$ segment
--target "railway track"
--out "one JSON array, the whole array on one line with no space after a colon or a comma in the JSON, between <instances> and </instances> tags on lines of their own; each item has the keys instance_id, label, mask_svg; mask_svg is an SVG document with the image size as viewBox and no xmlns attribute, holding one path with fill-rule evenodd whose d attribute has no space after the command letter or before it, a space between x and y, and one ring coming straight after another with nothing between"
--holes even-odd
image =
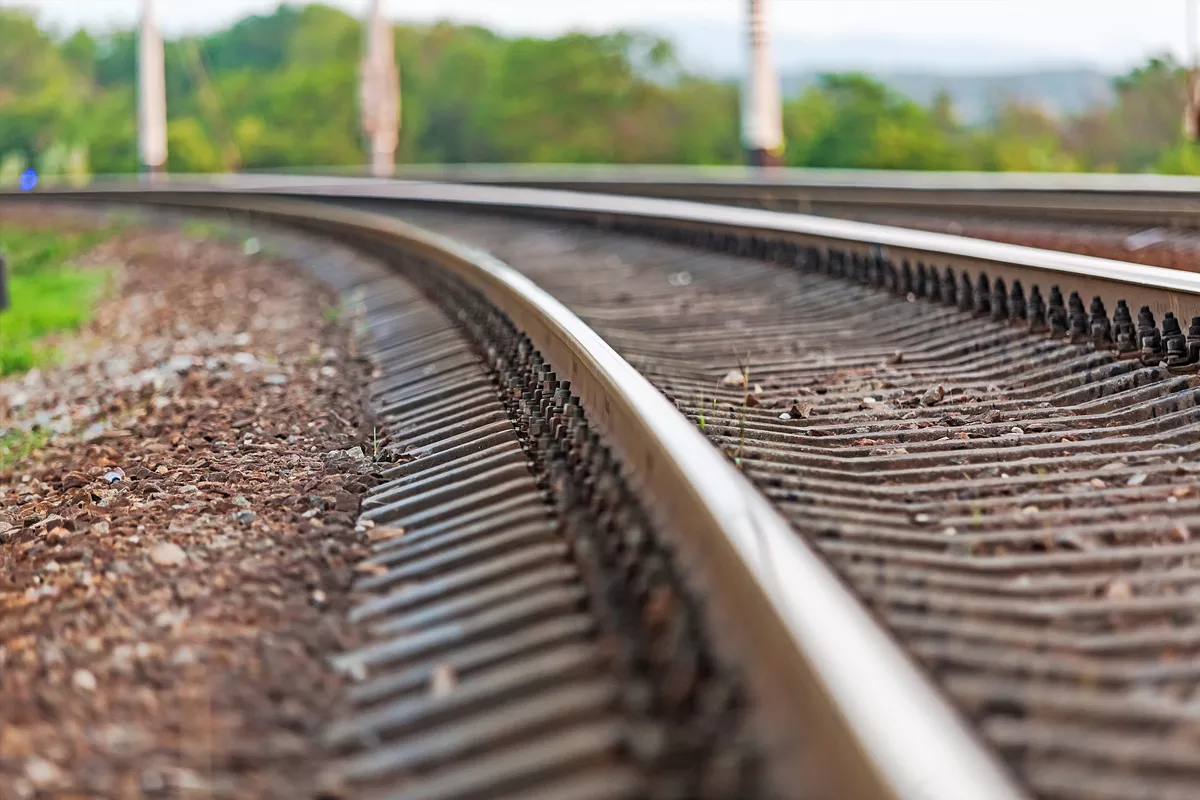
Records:
<instances>
[{"instance_id":1,"label":"railway track","mask_svg":"<svg viewBox=\"0 0 1200 800\"><path fill-rule=\"evenodd\" d=\"M653 197L869 220L887 215L900 219L930 218L962 221L966 217L1014 222L1130 226L1137 230L1159 227L1192 231L1200 227L1200 184L1195 177L1139 174L999 173L773 168L606 165L521 165L467 164L459 165L409 165L398 168L396 177L407 180L448 182ZM320 171L325 176L355 176L362 172L332 168Z\"/></svg>"},{"instance_id":2,"label":"railway track","mask_svg":"<svg viewBox=\"0 0 1200 800\"><path fill-rule=\"evenodd\" d=\"M1195 197L1200 185L1193 176L929 172L783 169L756 172L738 168L679 169L665 168L545 169L463 165L430 172L432 178L473 183L608 193L697 201L851 218L885 213L960 218L965 216L1074 225L1103 224L1194 229L1200 226L1200 204Z\"/></svg>"},{"instance_id":3,"label":"railway track","mask_svg":"<svg viewBox=\"0 0 1200 800\"><path fill-rule=\"evenodd\" d=\"M362 286L368 329L379 330L383 372L375 392L389 443L420 457L394 469L366 501L364 518L406 533L385 540L372 563L384 569L359 588L381 593L354 612L381 640L342 658L343 667L372 675L350 695L356 709L329 734L333 746L352 751L337 768L371 797L640 797L896 797L1013 796L1004 778L815 560L716 452L696 442L693 428L571 314L488 259L402 227L407 242L398 267L467 329L477 359L462 350L429 349L426 315L414 327L390 293ZM950 769L913 750L902 738L917 729L961 758ZM446 664L468 679L441 697L423 694ZM522 331L562 325L564 342L542 336L546 364ZM480 269L524 289L515 299L480 283ZM351 225L380 224L352 213L321 223L343 237ZM395 259L395 247L364 238L361 226L353 233L360 246ZM461 274L440 277L432 257L458 256ZM396 794L395 781L430 768L416 788ZM897 714L890 725L871 725L880 705ZM480 403L498 387L503 399L481 415ZM568 364L572 380L559 380L548 364ZM477 294L484 290L509 308L506 316ZM437 579L399 592L432 569ZM835 640L821 630L832 619L842 631ZM613 451L589 426L593 413ZM466 361L446 374L446 356ZM443 318L432 336L451 335Z\"/></svg>"},{"instance_id":4,"label":"railway track","mask_svg":"<svg viewBox=\"0 0 1200 800\"><path fill-rule=\"evenodd\" d=\"M1200 271L1200 215L1199 184L1193 176L926 172L789 169L758 170L734 167L508 165L405 166L398 176L415 179L677 199L810 214L940 232L1190 271Z\"/></svg>"},{"instance_id":5,"label":"railway track","mask_svg":"<svg viewBox=\"0 0 1200 800\"><path fill-rule=\"evenodd\" d=\"M1159 366L1166 353L1128 359L1088 341L1028 333L1028 320L928 299L928 289L897 294L821 273L829 266L813 262L811 272L782 272L774 265L571 227L411 211L405 216L493 250L565 301L677 404L828 559L945 688L1041 798L1181 798L1194 796L1200 776L1189 699L1194 680L1193 531L1197 526L1196 377ZM971 293L966 302L1000 309L1012 296L1003 290Z\"/></svg>"},{"instance_id":6,"label":"railway track","mask_svg":"<svg viewBox=\"0 0 1200 800\"><path fill-rule=\"evenodd\" d=\"M669 402L566 309L503 265L453 243L377 216L287 202L159 194L135 199L219 210L334 237L386 261L396 274L362 274L339 262L317 266L354 301L379 368L369 393L386 433L380 446L403 460L365 500L364 524L373 523L377 544L357 591L366 597L352 615L365 628L369 641L338 661L355 683L343 714L328 731L330 792L373 798L616 797L1019 797L1019 792L919 673L772 508Z\"/></svg>"},{"instance_id":7,"label":"railway track","mask_svg":"<svg viewBox=\"0 0 1200 800\"><path fill-rule=\"evenodd\" d=\"M545 320L499 286L537 291L479 253L360 212L287 208L276 201L176 192L162 200L237 208L340 236L401 263L417 284L443 271L455 277L421 287L449 311L413 313L389 288L367 304L370 325L395 341L452 335L451 322L496 317L445 351L477 372L448 372L445 387L499 385L507 390L491 412L467 403L459 436L477 438L471 420L509 421L512 439L478 466L418 459L398 471L366 511L391 524L416 507L493 481L492 468L527 477L577 564L578 575L606 575L577 543L607 541L571 532L582 515L554 497L566 484L546 467L547 436L511 390L539 385L536 360L499 364L496 343L524 333L570 387L553 378L533 405L567 435L556 397L603 433L629 480L616 506L643 510L679 571L678 595L700 621L685 653L715 665L697 693L744 694L702 744L667 746L668 753L737 754L718 760L748 784L687 780L631 746L630 730L658 730L661 742L693 725L691 718L645 715L631 726L628 701L621 659L577 653L606 713L592 722L613 735L557 772L529 771L544 760L528 749L522 780L579 780L620 797L622 776L630 794L688 792L701 785L795 796L947 798L1021 796L886 640L859 626L857 608L822 605L840 589L797 544L814 547L921 664L1032 796L1050 798L1181 798L1195 796L1200 774L1192 693L1195 677L1193 527L1196 523L1195 373L1200 333L1188 331L1198 285L1190 276L1071 256L854 224L650 201L380 184L264 191L340 195L490 250L557 297L662 392L630 392L648 402L640 425L599 369L615 357L583 327L548 336ZM333 741L367 749L344 762L359 768L418 749L419 714L387 751L355 725L389 716L373 708L354 714ZM659 642L640 613L604 612L595 586L623 586L602 576L585 581L577 600L607 623L591 641ZM763 521L782 513L791 531L755 523L738 533L693 515L733 492ZM376 395L399 402L426 367L420 350L403 348ZM401 623L380 622L380 642L345 660L351 671L373 666L369 655L411 646L385 636L424 621L402 610ZM394 441L404 443L405 427L441 417L437 405L393 411ZM483 705L474 721L509 754L513 736ZM427 660L419 670L381 678L385 685L425 686L437 664ZM683 454L650 438L656 431L711 443ZM677 471L716 476L704 491L666 480ZM467 608L530 591L499 584ZM431 487L434 500L406 499L405 483ZM380 561L383 577L421 554ZM799 666L779 657L781 641L799 658ZM638 377L618 360L609 365L636 384ZM453 489L439 493L441 471L452 473ZM415 546L411 517L399 547ZM743 496L740 472L759 488ZM664 396L690 421L668 414ZM649 671L648 686L672 686Z\"/></svg>"},{"instance_id":8,"label":"railway track","mask_svg":"<svg viewBox=\"0 0 1200 800\"><path fill-rule=\"evenodd\" d=\"M353 681L345 711L327 732L335 779L359 796L412 798L701 796L698 780L715 796L758 796L736 679L716 663L700 637L694 606L664 562L638 503L615 475L602 475L610 455L589 433L576 399L504 319L451 277L416 273L420 263L400 262L409 278L341 263L323 265L322 275L352 299L376 369L369 397L386 431L379 447L399 455L365 498L360 518L374 542L349 620L365 629L366 642L336 660ZM601 535L613 533L616 514L645 538L600 551ZM669 606L661 619L642 621L636 611L652 597ZM704 775L683 775L676 765L680 759L712 766ZM643 594L611 595L606 584L637 582ZM608 478L609 484L578 497L582 482ZM671 642L661 642L666 623L676 626ZM551 419L564 430L546 432ZM632 564L630 547L644 557Z\"/></svg>"}]
</instances>

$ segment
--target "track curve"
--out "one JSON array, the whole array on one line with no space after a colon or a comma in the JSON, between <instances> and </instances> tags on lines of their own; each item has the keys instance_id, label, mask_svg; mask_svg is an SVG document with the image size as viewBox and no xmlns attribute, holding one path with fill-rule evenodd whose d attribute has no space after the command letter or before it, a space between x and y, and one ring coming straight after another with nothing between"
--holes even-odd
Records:
<instances>
[{"instance_id":1,"label":"track curve","mask_svg":"<svg viewBox=\"0 0 1200 800\"><path fill-rule=\"evenodd\" d=\"M866 226L655 201L591 198L365 183L303 190L363 203L396 203L407 218L492 248L584 317L690 418L695 426L743 469L941 679L949 692L1041 797L1188 797L1196 785L1189 741L1191 668L1190 538L1196 359L1185 334L1160 321L1165 310L1179 320L1197 312L1196 292L1186 276L1116 263ZM589 363L551 335L542 349L579 383L584 409L606 407L587 395ZM402 229L349 225L356 212L326 210L304 224L380 242ZM462 246L409 234L408 253L487 262ZM531 223L414 210L418 204L440 209L476 207L540 217ZM941 772L932 787L882 781L873 789L901 796L940 796ZM728 350L749 349L756 380L731 381ZM223 199L221 205L285 219L269 202ZM627 463L646 487L665 479L635 455ZM1106 313L1121 301L1149 307L1137 322ZM609 407L598 413L606 426L631 426ZM180 194L172 202L212 203L201 194ZM839 712L853 719L854 694L848 691ZM623 231L617 236L587 230L580 222ZM998 772L997 790L1012 791ZM1101 305L1082 305L1094 292Z\"/></svg>"}]
</instances>

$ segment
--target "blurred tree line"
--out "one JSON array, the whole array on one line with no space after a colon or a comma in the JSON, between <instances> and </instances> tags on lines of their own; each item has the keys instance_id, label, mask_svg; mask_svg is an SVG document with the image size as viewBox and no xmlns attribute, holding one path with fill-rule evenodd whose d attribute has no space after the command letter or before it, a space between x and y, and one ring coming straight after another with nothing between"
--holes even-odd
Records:
<instances>
[{"instance_id":1,"label":"blurred tree line","mask_svg":"<svg viewBox=\"0 0 1200 800\"><path fill-rule=\"evenodd\" d=\"M680 68L669 43L639 33L571 34L551 39L502 37L481 27L442 24L395 26L396 51L401 70L403 119L398 159L402 162L589 162L727 164L740 162L737 85L688 75ZM1200 152L1181 137L1185 71L1169 59L1155 59L1115 81L1116 102L1078 117L1059 119L1031 106L1003 103L987 126L960 125L945 95L923 107L863 74L829 74L784 105L787 162L793 166L915 169L1149 171L1200 174ZM359 21L329 6L283 6L270 16L252 16L211 35L166 43L169 169L182 172L364 163L355 98L362 37ZM0 181L12 178L31 163L47 174L136 171L136 31L94 36L82 30L66 38L49 35L25 12L0 9Z\"/></svg>"}]
</instances>

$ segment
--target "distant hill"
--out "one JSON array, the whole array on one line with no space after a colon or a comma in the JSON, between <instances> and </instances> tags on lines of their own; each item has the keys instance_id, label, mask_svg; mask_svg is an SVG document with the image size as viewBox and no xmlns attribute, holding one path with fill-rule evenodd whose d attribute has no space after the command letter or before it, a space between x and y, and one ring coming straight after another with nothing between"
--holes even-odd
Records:
<instances>
[{"instance_id":1,"label":"distant hill","mask_svg":"<svg viewBox=\"0 0 1200 800\"><path fill-rule=\"evenodd\" d=\"M1057 115L1073 114L1111 99L1111 74L1090 64L1067 61L1041 51L1016 49L979 41L913 41L874 36L811 40L786 33L773 38L773 50L788 95L799 92L820 72L864 71L919 102L928 103L939 89L946 89L953 98L958 119L971 124L985 121L1004 98L1036 104ZM742 74L745 55L739 30L702 24L676 23L653 28L653 32L674 42L680 61L686 69L715 78L738 80Z\"/></svg>"},{"instance_id":2,"label":"distant hill","mask_svg":"<svg viewBox=\"0 0 1200 800\"><path fill-rule=\"evenodd\" d=\"M872 76L891 88L927 106L939 91L946 90L952 99L956 115L960 121L971 124L986 122L996 109L1007 100L1036 105L1056 116L1076 114L1112 100L1112 76L1095 69L1048 69L1023 72L971 75L957 75L903 71L889 72L871 72ZM784 75L783 86L785 94L797 94L813 81L820 70Z\"/></svg>"},{"instance_id":3,"label":"distant hill","mask_svg":"<svg viewBox=\"0 0 1200 800\"><path fill-rule=\"evenodd\" d=\"M773 51L782 73L823 70L844 71L925 73L974 75L1095 68L1095 64L1039 49L965 38L890 38L876 34L849 35L825 38L809 38L785 31L772 36ZM672 41L683 64L690 70L713 76L740 74L746 55L742 29L737 26L721 26L704 23L672 22L646 27L649 31Z\"/></svg>"}]
</instances>

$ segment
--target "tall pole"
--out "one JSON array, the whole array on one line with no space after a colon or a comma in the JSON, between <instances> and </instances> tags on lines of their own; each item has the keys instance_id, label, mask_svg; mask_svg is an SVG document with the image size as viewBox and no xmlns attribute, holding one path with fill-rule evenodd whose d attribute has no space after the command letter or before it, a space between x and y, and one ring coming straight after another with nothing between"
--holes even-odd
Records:
<instances>
[{"instance_id":1,"label":"tall pole","mask_svg":"<svg viewBox=\"0 0 1200 800\"><path fill-rule=\"evenodd\" d=\"M1196 26L1196 7L1195 0L1185 0L1185 40L1187 65L1185 90L1186 96L1183 124L1183 130L1186 137L1194 142L1200 140L1200 76L1197 67Z\"/></svg>"},{"instance_id":2,"label":"tall pole","mask_svg":"<svg viewBox=\"0 0 1200 800\"><path fill-rule=\"evenodd\" d=\"M382 0L372 0L366 30L366 47L361 69L361 90L360 94L362 125L371 155L371 171L373 175L381 177L393 175L400 122L400 93L398 69L395 62L393 28L383 15Z\"/></svg>"},{"instance_id":3,"label":"tall pole","mask_svg":"<svg viewBox=\"0 0 1200 800\"><path fill-rule=\"evenodd\" d=\"M782 126L781 95L779 77L772 58L767 22L768 0L748 0L748 41L749 49L746 79L742 95L742 135L747 161L752 166L767 166L781 164L784 145Z\"/></svg>"},{"instance_id":4,"label":"tall pole","mask_svg":"<svg viewBox=\"0 0 1200 800\"><path fill-rule=\"evenodd\" d=\"M154 176L165 172L167 154L166 105L163 44L154 13L153 0L143 0L139 40L139 78L138 111L139 151L142 169Z\"/></svg>"},{"instance_id":5,"label":"tall pole","mask_svg":"<svg viewBox=\"0 0 1200 800\"><path fill-rule=\"evenodd\" d=\"M1196 41L1197 33L1196 4L1195 0L1185 0L1185 8L1186 56L1189 68L1194 69L1197 67L1197 45Z\"/></svg>"}]
</instances>

